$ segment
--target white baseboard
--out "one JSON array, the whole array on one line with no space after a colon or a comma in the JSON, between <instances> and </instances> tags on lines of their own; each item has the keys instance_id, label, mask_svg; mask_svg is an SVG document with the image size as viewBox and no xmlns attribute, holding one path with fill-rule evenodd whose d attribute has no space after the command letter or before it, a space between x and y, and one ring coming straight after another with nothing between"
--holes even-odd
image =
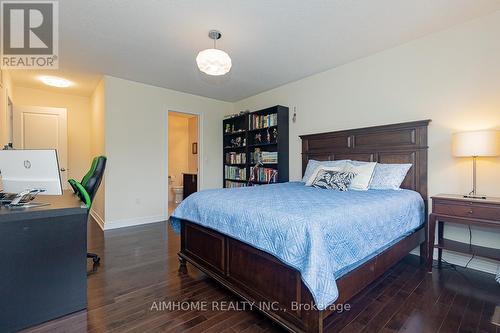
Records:
<instances>
[{"instance_id":1,"label":"white baseboard","mask_svg":"<svg viewBox=\"0 0 500 333\"><path fill-rule=\"evenodd\" d=\"M475 270L482 271L487 273L496 274L498 266L498 262L492 261L478 257L475 257L468 265L467 267ZM443 259L447 262L459 266L464 267L470 259L472 257L469 255L461 254L444 250L443 251ZM415 248L411 253L419 256L419 250ZM437 260L437 250L435 250L434 255L434 259Z\"/></svg>"},{"instance_id":2,"label":"white baseboard","mask_svg":"<svg viewBox=\"0 0 500 333\"><path fill-rule=\"evenodd\" d=\"M105 224L104 220L96 211L91 208L90 213L91 217L95 220L101 229L104 230L104 226Z\"/></svg>"},{"instance_id":3,"label":"white baseboard","mask_svg":"<svg viewBox=\"0 0 500 333\"><path fill-rule=\"evenodd\" d=\"M103 231L104 230L108 230L127 227L136 226L145 224L161 222L166 220L164 215L156 215L158 216L143 217L127 219L114 220L105 222Z\"/></svg>"}]
</instances>

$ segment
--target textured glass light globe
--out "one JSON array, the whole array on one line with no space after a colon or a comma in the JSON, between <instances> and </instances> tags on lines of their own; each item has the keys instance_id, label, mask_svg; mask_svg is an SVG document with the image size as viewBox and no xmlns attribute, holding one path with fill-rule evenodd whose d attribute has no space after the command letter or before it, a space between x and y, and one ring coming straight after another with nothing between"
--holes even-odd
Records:
<instances>
[{"instance_id":1,"label":"textured glass light globe","mask_svg":"<svg viewBox=\"0 0 500 333\"><path fill-rule=\"evenodd\" d=\"M221 50L215 49L207 49L202 51L197 55L196 60L199 70L207 74L216 76L223 75L229 72L231 68L232 64L231 59L227 53Z\"/></svg>"},{"instance_id":2,"label":"textured glass light globe","mask_svg":"<svg viewBox=\"0 0 500 333\"><path fill-rule=\"evenodd\" d=\"M44 84L60 88L66 88L72 85L72 82L68 80L59 77L51 76L42 76L38 78L44 83Z\"/></svg>"}]
</instances>

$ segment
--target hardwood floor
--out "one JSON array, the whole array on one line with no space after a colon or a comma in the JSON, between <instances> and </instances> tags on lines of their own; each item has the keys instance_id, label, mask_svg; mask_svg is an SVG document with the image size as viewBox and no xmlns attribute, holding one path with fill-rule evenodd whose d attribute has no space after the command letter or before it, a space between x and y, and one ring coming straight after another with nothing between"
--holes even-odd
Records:
<instances>
[{"instance_id":1,"label":"hardwood floor","mask_svg":"<svg viewBox=\"0 0 500 333\"><path fill-rule=\"evenodd\" d=\"M92 221L89 225L89 251L99 253L103 259L101 265L95 268L88 262L88 309L29 329L29 332L255 332L282 332L281 328L256 311L240 311L234 308L224 312L221 308L238 305L238 299L188 264L188 274L178 274L177 252L179 248L179 239L166 222L102 232ZM351 301L351 310L338 316L328 328L329 332L489 332L500 333L500 328L490 322L496 307L500 312L500 285L494 282L493 275L466 269L434 269L434 274L428 274L425 267L420 266L417 257L409 255L368 288ZM198 301L219 305L219 310L210 305L205 308L174 308L158 310L160 304L168 304L173 300L178 307L185 307Z\"/></svg>"}]
</instances>

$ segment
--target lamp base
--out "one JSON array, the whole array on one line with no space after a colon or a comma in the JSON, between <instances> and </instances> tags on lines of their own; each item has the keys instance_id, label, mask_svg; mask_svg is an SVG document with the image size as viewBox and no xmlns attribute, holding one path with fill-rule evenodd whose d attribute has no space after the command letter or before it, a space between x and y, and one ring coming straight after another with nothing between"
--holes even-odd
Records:
<instances>
[{"instance_id":1,"label":"lamp base","mask_svg":"<svg viewBox=\"0 0 500 333\"><path fill-rule=\"evenodd\" d=\"M463 196L464 198L479 199L487 199L487 196L486 195L474 194L464 194Z\"/></svg>"}]
</instances>

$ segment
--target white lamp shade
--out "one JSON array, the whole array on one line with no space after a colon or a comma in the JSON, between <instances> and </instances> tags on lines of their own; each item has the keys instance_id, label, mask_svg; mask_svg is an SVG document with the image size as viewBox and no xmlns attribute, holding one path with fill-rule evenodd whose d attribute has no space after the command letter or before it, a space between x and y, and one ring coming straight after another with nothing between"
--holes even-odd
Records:
<instances>
[{"instance_id":1,"label":"white lamp shade","mask_svg":"<svg viewBox=\"0 0 500 333\"><path fill-rule=\"evenodd\" d=\"M229 72L231 68L232 64L231 59L227 53L221 50L215 49L207 49L200 52L199 53L196 58L197 65L200 70L201 71L207 74L216 76L223 75Z\"/></svg>"},{"instance_id":2,"label":"white lamp shade","mask_svg":"<svg viewBox=\"0 0 500 333\"><path fill-rule=\"evenodd\" d=\"M452 139L452 151L454 156L461 157L469 157L474 156L491 157L500 155L500 131L488 130L480 131L461 132L453 134Z\"/></svg>"}]
</instances>

